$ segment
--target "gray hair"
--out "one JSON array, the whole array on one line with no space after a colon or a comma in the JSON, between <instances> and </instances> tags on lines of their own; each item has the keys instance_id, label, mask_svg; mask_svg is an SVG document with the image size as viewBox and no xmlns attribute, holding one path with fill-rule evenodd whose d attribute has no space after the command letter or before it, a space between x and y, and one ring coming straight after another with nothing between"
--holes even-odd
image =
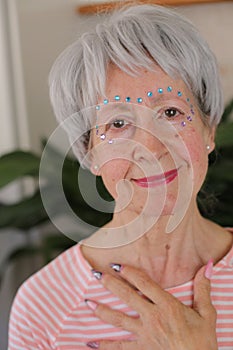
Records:
<instances>
[{"instance_id":1,"label":"gray hair","mask_svg":"<svg viewBox=\"0 0 233 350\"><path fill-rule=\"evenodd\" d=\"M96 26L95 30L86 33L69 47L58 57L53 66L49 76L50 96L55 115L60 123L77 112L78 118L75 122L78 126L81 137L75 141L74 135L69 137L74 142L73 150L81 164L87 153L90 133L88 131L92 126L91 117L84 111L89 107L96 105L98 96L105 96L106 73L109 63L113 63L128 74L137 75L140 68L150 69L155 61L171 77L181 77L196 99L198 105L202 115L203 121L211 127L219 124L223 111L223 97L216 60L208 45L192 23L174 11L158 5L134 5L136 6L125 7L117 11Z\"/></svg>"}]
</instances>

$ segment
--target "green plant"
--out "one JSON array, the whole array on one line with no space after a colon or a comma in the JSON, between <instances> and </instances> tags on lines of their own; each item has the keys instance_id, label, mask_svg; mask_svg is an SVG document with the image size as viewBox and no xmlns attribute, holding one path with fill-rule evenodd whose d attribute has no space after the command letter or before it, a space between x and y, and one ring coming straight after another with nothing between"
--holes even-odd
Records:
<instances>
[{"instance_id":1,"label":"green plant","mask_svg":"<svg viewBox=\"0 0 233 350\"><path fill-rule=\"evenodd\" d=\"M198 199L199 208L204 216L224 226L232 226L233 220L232 192L233 182L233 164L232 160L233 148L233 123L230 118L233 110L233 100L226 106L223 119L217 131L216 138L216 148L218 151L217 155L211 154L209 171L203 189L200 193ZM0 229L12 227L19 229L21 234L30 235L31 229L37 227L45 223L50 222L50 218L44 208L39 189L38 181L41 156L35 154L31 152L25 152L19 150L5 155L0 158L0 190L15 181L27 177L33 178L35 182L35 192L14 204L8 204L0 203ZM77 179L79 168L79 163L72 156L67 156L64 160L62 174L62 180L64 193L68 202L73 210L81 219L90 224L101 227L111 219L111 214L99 212L89 206L83 198L77 183ZM45 264L49 261L57 254L73 245L75 242L63 235L51 235L47 234L41 241L39 245L31 244L17 249L11 252L6 258L2 264L0 270L0 284L5 270L9 263L21 256L32 254L38 254L43 256ZM53 213L54 216L62 214L62 210L57 203L58 199L54 190L54 185L56 178L56 166L60 161L62 156L58 151L49 146L48 150L51 161L46 175L45 188L51 199L51 204L55 209ZM100 177L96 177L96 183L99 194L109 202L112 198L105 188ZM217 198L216 207L214 211L209 209L207 203L212 197ZM87 170L83 177L86 179L87 185L93 176ZM82 238L81 232L76 236Z\"/></svg>"}]
</instances>

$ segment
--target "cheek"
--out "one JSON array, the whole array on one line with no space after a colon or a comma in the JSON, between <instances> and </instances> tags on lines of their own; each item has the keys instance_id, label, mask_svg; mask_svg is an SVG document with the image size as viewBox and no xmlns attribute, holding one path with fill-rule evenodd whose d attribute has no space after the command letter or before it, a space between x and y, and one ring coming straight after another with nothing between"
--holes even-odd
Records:
<instances>
[{"instance_id":1,"label":"cheek","mask_svg":"<svg viewBox=\"0 0 233 350\"><path fill-rule=\"evenodd\" d=\"M118 160L110 161L104 164L101 168L101 175L104 183L106 187L111 194L116 200L117 195L118 197L117 190L117 184L120 180L124 179L127 172L129 166L129 162L125 160L120 159Z\"/></svg>"},{"instance_id":2,"label":"cheek","mask_svg":"<svg viewBox=\"0 0 233 350\"><path fill-rule=\"evenodd\" d=\"M193 169L194 181L198 183L201 185L205 178L208 167L208 154L204 140L202 136L194 130L185 138L185 143L187 147L189 154L191 163L190 165Z\"/></svg>"}]
</instances>

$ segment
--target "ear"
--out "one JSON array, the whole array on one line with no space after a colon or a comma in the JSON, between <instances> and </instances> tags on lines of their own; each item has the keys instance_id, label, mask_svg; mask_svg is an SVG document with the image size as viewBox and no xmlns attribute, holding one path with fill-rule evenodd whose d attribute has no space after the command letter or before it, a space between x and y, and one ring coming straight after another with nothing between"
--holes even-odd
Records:
<instances>
[{"instance_id":1,"label":"ear","mask_svg":"<svg viewBox=\"0 0 233 350\"><path fill-rule=\"evenodd\" d=\"M93 163L92 161L90 169L92 174L96 176L100 176L100 170L97 164L93 164Z\"/></svg>"},{"instance_id":2,"label":"ear","mask_svg":"<svg viewBox=\"0 0 233 350\"><path fill-rule=\"evenodd\" d=\"M207 139L208 137L207 143L210 147L208 151L210 154L215 148L215 140L216 130L216 126L215 126L213 127L212 127L209 129Z\"/></svg>"}]
</instances>

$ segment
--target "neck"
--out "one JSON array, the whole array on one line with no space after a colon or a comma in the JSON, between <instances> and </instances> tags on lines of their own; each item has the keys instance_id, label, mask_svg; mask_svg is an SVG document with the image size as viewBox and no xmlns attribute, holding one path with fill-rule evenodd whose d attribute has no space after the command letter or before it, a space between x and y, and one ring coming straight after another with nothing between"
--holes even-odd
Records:
<instances>
[{"instance_id":1,"label":"neck","mask_svg":"<svg viewBox=\"0 0 233 350\"><path fill-rule=\"evenodd\" d=\"M192 279L199 268L205 264L212 258L217 261L225 255L230 248L232 243L232 238L229 233L213 223L203 218L199 213L197 207L192 206L188 210L181 223L170 233L166 233L166 229L169 217L163 216L145 233L138 238L130 241L127 245L119 244L112 248L97 248L84 247L84 254L94 268L104 271L110 272L108 267L111 262L131 265L141 268L148 273L151 278L164 288L168 288L172 286L179 285ZM114 232L107 230L120 222L118 217L105 227L112 240ZM133 238L127 230L127 226L124 225L124 237ZM220 233L215 235L216 232Z\"/></svg>"}]
</instances>

